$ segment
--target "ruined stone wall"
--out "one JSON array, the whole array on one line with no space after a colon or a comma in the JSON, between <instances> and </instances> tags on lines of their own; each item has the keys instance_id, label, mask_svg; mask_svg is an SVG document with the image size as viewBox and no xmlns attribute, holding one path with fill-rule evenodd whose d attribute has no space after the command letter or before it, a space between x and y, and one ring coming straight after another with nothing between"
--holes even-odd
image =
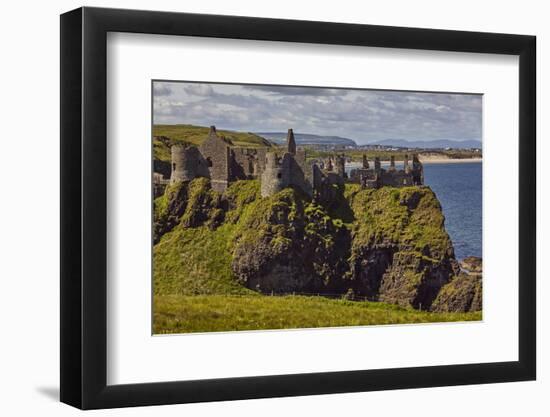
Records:
<instances>
[{"instance_id":1,"label":"ruined stone wall","mask_svg":"<svg viewBox=\"0 0 550 417\"><path fill-rule=\"evenodd\" d=\"M346 176L345 169L345 157L343 156L337 156L336 159L336 173L343 178L347 177Z\"/></svg>"},{"instance_id":2,"label":"ruined stone wall","mask_svg":"<svg viewBox=\"0 0 550 417\"><path fill-rule=\"evenodd\" d=\"M355 169L351 171L349 181L360 184L365 188L378 188L384 186L399 187L417 185L423 185L424 181L423 174L423 167L416 154L413 157L413 164L412 169L409 163L408 155L405 155L405 159L403 163L403 169L396 169L394 156L390 160L390 166L386 169L381 168L381 164L379 159L375 157L374 165L374 169L368 169L369 165L365 155L363 157L363 168Z\"/></svg>"},{"instance_id":3,"label":"ruined stone wall","mask_svg":"<svg viewBox=\"0 0 550 417\"><path fill-rule=\"evenodd\" d=\"M378 172L373 169L355 169L351 171L349 180L350 182L362 184L366 188L376 188L384 186L401 187L415 185L413 179L413 174L404 170L396 170L394 166L393 170L380 169Z\"/></svg>"},{"instance_id":4,"label":"ruined stone wall","mask_svg":"<svg viewBox=\"0 0 550 417\"><path fill-rule=\"evenodd\" d=\"M212 188L213 190L221 192L226 191L230 178L231 151L230 144L223 139L217 136L214 130L202 144L199 149L201 154L207 165Z\"/></svg>"},{"instance_id":5,"label":"ruined stone wall","mask_svg":"<svg viewBox=\"0 0 550 417\"><path fill-rule=\"evenodd\" d=\"M232 180L243 179L249 179L260 178L261 175L265 168L266 148L232 148L232 162L230 175Z\"/></svg>"},{"instance_id":6,"label":"ruined stone wall","mask_svg":"<svg viewBox=\"0 0 550 417\"><path fill-rule=\"evenodd\" d=\"M169 183L170 181L164 178L163 174L158 172L153 172L153 198L155 198L159 197L164 194L166 187Z\"/></svg>"},{"instance_id":7,"label":"ruined stone wall","mask_svg":"<svg viewBox=\"0 0 550 417\"><path fill-rule=\"evenodd\" d=\"M304 149L298 148L294 157L290 154L284 154L288 155L289 175L289 185L291 185L301 189L311 197L313 194L313 170L311 165L306 163L306 155Z\"/></svg>"},{"instance_id":8,"label":"ruined stone wall","mask_svg":"<svg viewBox=\"0 0 550 417\"><path fill-rule=\"evenodd\" d=\"M308 167L305 163L301 164L294 158L291 157L289 153L284 156L289 155L287 158L287 163L289 167L289 185L293 186L300 189L310 196L312 196L313 192L312 183L312 176L311 167Z\"/></svg>"},{"instance_id":9,"label":"ruined stone wall","mask_svg":"<svg viewBox=\"0 0 550 417\"><path fill-rule=\"evenodd\" d=\"M375 189L380 187L380 180L379 182L380 173L378 173L373 169L361 168L351 170L349 177L346 181L349 182L359 184L364 188L373 188Z\"/></svg>"},{"instance_id":10,"label":"ruined stone wall","mask_svg":"<svg viewBox=\"0 0 550 417\"><path fill-rule=\"evenodd\" d=\"M382 170L380 180L381 186L387 186L398 187L409 186L413 185L413 177L411 173L407 173L402 170L396 171L394 167L394 171L390 171Z\"/></svg>"},{"instance_id":11,"label":"ruined stone wall","mask_svg":"<svg viewBox=\"0 0 550 417\"><path fill-rule=\"evenodd\" d=\"M412 170L413 182L414 185L423 185L424 181L423 166L419 159L417 154L413 154Z\"/></svg>"},{"instance_id":12,"label":"ruined stone wall","mask_svg":"<svg viewBox=\"0 0 550 417\"><path fill-rule=\"evenodd\" d=\"M265 169L266 165L267 148L258 148L257 151L257 157L258 175L262 176L261 175Z\"/></svg>"}]
</instances>

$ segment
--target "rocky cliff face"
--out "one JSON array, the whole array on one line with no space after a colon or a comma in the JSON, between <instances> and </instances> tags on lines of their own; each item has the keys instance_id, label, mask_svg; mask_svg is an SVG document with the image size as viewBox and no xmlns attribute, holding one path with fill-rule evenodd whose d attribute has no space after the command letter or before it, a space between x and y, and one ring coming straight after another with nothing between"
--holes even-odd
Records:
<instances>
[{"instance_id":1,"label":"rocky cliff face","mask_svg":"<svg viewBox=\"0 0 550 417\"><path fill-rule=\"evenodd\" d=\"M385 187L379 190L361 190L353 189L348 193L347 198L353 210L354 220L352 227L353 242L350 260L352 269L352 275L358 282L358 290L370 298L376 300L428 310L442 286L449 282L450 278L459 272L459 267L455 259L452 244L444 227L444 219L440 205L434 193L427 187L410 187L399 189Z\"/></svg>"},{"instance_id":2,"label":"rocky cliff face","mask_svg":"<svg viewBox=\"0 0 550 417\"><path fill-rule=\"evenodd\" d=\"M232 265L233 272L237 280L250 289L266 293L285 293L294 292L315 294L320 293L340 293L346 286L349 270L347 260L351 240L349 231L340 220L331 218L321 206L313 203L298 191L288 188L273 196L261 200L255 210L255 215L250 217L245 221L242 234L236 236Z\"/></svg>"},{"instance_id":3,"label":"rocky cliff face","mask_svg":"<svg viewBox=\"0 0 550 417\"><path fill-rule=\"evenodd\" d=\"M480 274L461 274L452 278L451 281L443 287L432 305L432 311L439 312L455 312L480 311L482 308L482 280Z\"/></svg>"},{"instance_id":4,"label":"rocky cliff face","mask_svg":"<svg viewBox=\"0 0 550 417\"><path fill-rule=\"evenodd\" d=\"M438 199L428 187L384 188L377 190L364 190L350 183L343 187L335 187L332 200L324 203L315 202L298 190L287 188L270 197L260 198L258 182L242 181L232 184L223 195L209 189L208 180L202 178L167 189L166 195L155 201L155 265L158 257L160 266L155 266L155 284L162 288L165 279L172 283L193 278L184 276L195 274L209 292L224 291L224 286L207 284L225 274L233 291L236 286L262 293L299 293L335 296L347 294L355 298L383 301L425 310L437 307L438 311L468 311L481 306L480 301L457 301L470 295L473 291L450 291L450 285L459 285L459 267L455 259L452 244L444 228L444 219ZM200 233L202 241L193 242L191 233ZM213 253L204 249L211 247L222 248L222 253ZM185 286L171 287L185 293ZM441 293L443 287L450 295L445 298ZM163 264L165 259L171 259L172 264Z\"/></svg>"}]
</instances>

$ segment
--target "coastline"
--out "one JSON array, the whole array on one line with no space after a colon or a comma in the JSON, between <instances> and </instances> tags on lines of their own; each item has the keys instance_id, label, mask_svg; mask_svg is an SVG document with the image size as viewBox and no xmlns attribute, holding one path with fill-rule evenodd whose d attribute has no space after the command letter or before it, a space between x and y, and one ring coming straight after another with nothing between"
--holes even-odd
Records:
<instances>
[{"instance_id":1,"label":"coastline","mask_svg":"<svg viewBox=\"0 0 550 417\"><path fill-rule=\"evenodd\" d=\"M482 162L482 158L466 158L462 159L444 158L424 158L420 155L420 161L424 164L432 164L455 163L469 163Z\"/></svg>"},{"instance_id":2,"label":"coastline","mask_svg":"<svg viewBox=\"0 0 550 417\"><path fill-rule=\"evenodd\" d=\"M436 158L424 158L420 157L421 164L452 164L475 163L482 163L482 158L466 158L462 159L442 158L434 157ZM347 162L345 166L351 169L358 168L362 166L361 162L357 162ZM402 166L404 161L402 160L396 160L395 162L396 166ZM389 166L389 161L382 161L381 163L383 167Z\"/></svg>"}]
</instances>

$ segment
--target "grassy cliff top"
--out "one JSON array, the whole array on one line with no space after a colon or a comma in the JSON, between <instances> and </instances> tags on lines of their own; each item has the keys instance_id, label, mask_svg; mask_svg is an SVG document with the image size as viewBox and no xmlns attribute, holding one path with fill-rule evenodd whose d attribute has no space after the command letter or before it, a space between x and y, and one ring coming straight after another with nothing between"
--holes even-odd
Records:
<instances>
[{"instance_id":1,"label":"grassy cliff top","mask_svg":"<svg viewBox=\"0 0 550 417\"><path fill-rule=\"evenodd\" d=\"M361 189L359 185L353 184L346 184L345 195L346 200L351 207L354 215L354 220L352 226L355 246L370 244L396 244L425 256L441 260L452 248L452 244L444 226L444 217L441 206L434 192L428 187L419 187L415 186L399 188L385 187L378 189Z\"/></svg>"}]
</instances>

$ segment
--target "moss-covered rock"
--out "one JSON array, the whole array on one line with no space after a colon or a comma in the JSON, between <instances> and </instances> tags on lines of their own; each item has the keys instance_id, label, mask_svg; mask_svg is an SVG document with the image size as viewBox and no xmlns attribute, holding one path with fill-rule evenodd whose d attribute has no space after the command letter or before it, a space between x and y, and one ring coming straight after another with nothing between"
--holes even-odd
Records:
<instances>
[{"instance_id":1,"label":"moss-covered rock","mask_svg":"<svg viewBox=\"0 0 550 417\"><path fill-rule=\"evenodd\" d=\"M288 188L270 197L264 198L255 206L254 213L247 217L242 226L242 233L236 237L233 255L232 269L238 281L249 288L266 293L286 293L290 292L313 293L341 292L345 285L348 269L347 259L350 243L350 233L341 220L331 218L322 207L312 202L299 191Z\"/></svg>"},{"instance_id":2,"label":"moss-covered rock","mask_svg":"<svg viewBox=\"0 0 550 417\"><path fill-rule=\"evenodd\" d=\"M167 186L163 195L154 200L153 223L153 240L155 244L159 241L161 236L174 228L179 222L187 206L188 198L188 183L175 183Z\"/></svg>"},{"instance_id":3,"label":"moss-covered rock","mask_svg":"<svg viewBox=\"0 0 550 417\"><path fill-rule=\"evenodd\" d=\"M181 222L184 227L197 227L204 224L210 228L216 228L224 221L226 204L222 199L221 195L211 189L209 180L205 178L198 178L189 183L186 208L181 218Z\"/></svg>"},{"instance_id":4,"label":"moss-covered rock","mask_svg":"<svg viewBox=\"0 0 550 417\"><path fill-rule=\"evenodd\" d=\"M356 186L350 186L346 194L355 215L355 220L352 226L352 243L350 259L352 277L357 283L355 287L357 292L371 299L424 309L428 309L439 291L459 269L455 259L452 244L444 226L444 219L440 205L434 193L427 187L383 188L376 190L362 190Z\"/></svg>"},{"instance_id":5,"label":"moss-covered rock","mask_svg":"<svg viewBox=\"0 0 550 417\"><path fill-rule=\"evenodd\" d=\"M481 274L460 274L452 279L449 283L442 287L432 305L431 310L435 312L470 312L482 310L482 278Z\"/></svg>"},{"instance_id":6,"label":"moss-covered rock","mask_svg":"<svg viewBox=\"0 0 550 417\"><path fill-rule=\"evenodd\" d=\"M469 256L469 257L464 258L461 263L461 267L465 270L471 273L482 273L482 258L473 256Z\"/></svg>"}]
</instances>

